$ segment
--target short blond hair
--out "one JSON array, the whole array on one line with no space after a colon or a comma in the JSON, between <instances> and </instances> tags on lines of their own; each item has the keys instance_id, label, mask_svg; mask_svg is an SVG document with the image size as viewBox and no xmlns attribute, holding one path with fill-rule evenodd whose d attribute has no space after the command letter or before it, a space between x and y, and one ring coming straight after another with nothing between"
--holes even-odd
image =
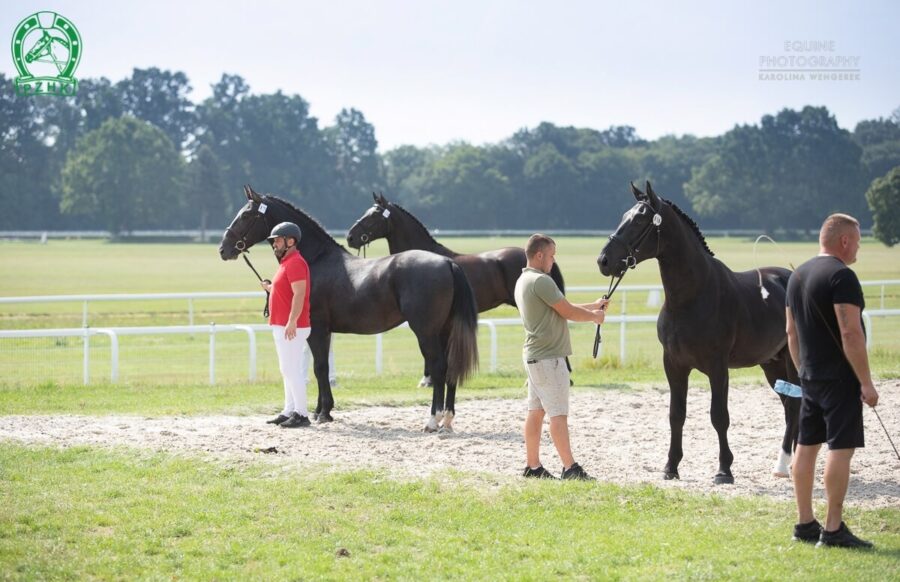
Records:
<instances>
[{"instance_id":1,"label":"short blond hair","mask_svg":"<svg viewBox=\"0 0 900 582\"><path fill-rule=\"evenodd\" d=\"M819 237L820 245L827 247L833 245L842 235L847 234L848 230L860 228L859 221L850 215L839 213L835 213L826 218L821 227Z\"/></svg>"},{"instance_id":2,"label":"short blond hair","mask_svg":"<svg viewBox=\"0 0 900 582\"><path fill-rule=\"evenodd\" d=\"M551 245L555 246L556 244L552 238L546 235L540 233L536 233L529 238L525 248L526 256L528 259L532 259L538 252L542 252L546 248Z\"/></svg>"}]
</instances>

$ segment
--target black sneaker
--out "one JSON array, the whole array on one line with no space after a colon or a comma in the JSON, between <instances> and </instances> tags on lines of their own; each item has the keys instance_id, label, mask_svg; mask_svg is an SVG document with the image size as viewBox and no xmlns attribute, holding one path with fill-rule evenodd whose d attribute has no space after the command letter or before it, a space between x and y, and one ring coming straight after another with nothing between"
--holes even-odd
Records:
<instances>
[{"instance_id":1,"label":"black sneaker","mask_svg":"<svg viewBox=\"0 0 900 582\"><path fill-rule=\"evenodd\" d=\"M288 420L284 422L279 425L283 428L292 428L307 427L311 426L311 422L307 416L300 416L298 413L294 412Z\"/></svg>"},{"instance_id":2,"label":"black sneaker","mask_svg":"<svg viewBox=\"0 0 900 582\"><path fill-rule=\"evenodd\" d=\"M566 480L576 480L595 481L596 479L588 475L578 463L573 463L573 465L567 469L564 469L561 476L561 479Z\"/></svg>"},{"instance_id":3,"label":"black sneaker","mask_svg":"<svg viewBox=\"0 0 900 582\"><path fill-rule=\"evenodd\" d=\"M810 522L802 524L795 524L792 539L794 541L800 541L810 543L815 543L819 540L822 529L821 524L815 519Z\"/></svg>"},{"instance_id":4,"label":"black sneaker","mask_svg":"<svg viewBox=\"0 0 900 582\"><path fill-rule=\"evenodd\" d=\"M268 424L272 424L279 425L283 423L289 419L291 417L281 414L278 415L278 416L274 418L267 421L265 422Z\"/></svg>"},{"instance_id":5,"label":"black sneaker","mask_svg":"<svg viewBox=\"0 0 900 582\"><path fill-rule=\"evenodd\" d=\"M821 533L816 547L833 547L856 548L872 548L874 544L856 537L849 529L844 522L841 522L839 529L832 532L827 531L823 529Z\"/></svg>"},{"instance_id":6,"label":"black sneaker","mask_svg":"<svg viewBox=\"0 0 900 582\"><path fill-rule=\"evenodd\" d=\"M552 479L557 479L554 475L548 471L542 466L542 465L535 469L533 469L527 465L523 473L523 477L529 478Z\"/></svg>"}]
</instances>

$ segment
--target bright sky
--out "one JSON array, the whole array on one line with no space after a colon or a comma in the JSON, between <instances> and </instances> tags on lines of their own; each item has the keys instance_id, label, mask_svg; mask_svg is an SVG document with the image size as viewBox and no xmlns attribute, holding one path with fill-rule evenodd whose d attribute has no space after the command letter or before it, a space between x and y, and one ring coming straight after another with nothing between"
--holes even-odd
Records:
<instances>
[{"instance_id":1,"label":"bright sky","mask_svg":"<svg viewBox=\"0 0 900 582\"><path fill-rule=\"evenodd\" d=\"M392 0L253 2L158 0L143 2L29 0L6 4L0 14L0 32L10 39L18 21L39 10L56 11L73 21L83 37L84 53L75 78L104 76L115 82L129 75L133 67L158 67L186 72L194 88L193 101L203 100L224 71L243 76L254 92L282 91L303 96L324 127L342 107L356 107L374 124L382 151L404 144L423 145L461 140L477 144L500 141L522 127L533 127L542 122L603 129L611 125L633 125L642 137L653 139L665 134L719 135L739 123L757 123L762 115L809 104L827 106L843 127L851 130L859 120L887 116L900 105L900 1L796 1L607 1L459 0L441 2ZM784 80L760 80L761 57L775 57L767 67L790 68L787 57L823 58L827 67L859 69L859 80ZM0 60L0 70L10 78L16 76L9 51Z\"/></svg>"}]
</instances>

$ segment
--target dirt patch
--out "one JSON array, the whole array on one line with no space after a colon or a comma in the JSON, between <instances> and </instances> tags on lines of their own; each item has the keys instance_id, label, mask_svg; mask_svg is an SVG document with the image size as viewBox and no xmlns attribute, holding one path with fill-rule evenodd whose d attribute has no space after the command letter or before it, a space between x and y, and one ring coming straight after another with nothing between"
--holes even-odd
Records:
<instances>
[{"instance_id":1,"label":"dirt patch","mask_svg":"<svg viewBox=\"0 0 900 582\"><path fill-rule=\"evenodd\" d=\"M420 477L453 470L488 474L502 481L517 479L525 461L521 431L525 413L523 400L467 400L458 403L454 434L426 434L421 431L426 419L424 407L372 407L334 412L335 422L292 431L265 424L266 416L141 417L137 416L0 416L0 440L66 446L133 447L176 454L199 455L227 462L263 462L288 467L326 466L341 469L376 468L402 476ZM572 397L570 424L575 459L599 480L618 483L648 483L662 487L726 495L760 495L781 500L792 500L791 481L771 475L783 433L783 410L775 394L765 386L738 386L730 389L729 406L731 414L730 443L735 459L732 469L737 483L718 487L711 482L717 468L718 444L708 416L710 397L708 390L690 389L679 482L661 479L669 442L668 389L615 390L578 393ZM862 507L900 507L900 464L872 410L864 411L867 447L856 452L847 505ZM879 413L896 443L900 434L900 381L881 382ZM558 473L560 467L545 427L542 449L545 466ZM818 476L816 499L825 499Z\"/></svg>"}]
</instances>

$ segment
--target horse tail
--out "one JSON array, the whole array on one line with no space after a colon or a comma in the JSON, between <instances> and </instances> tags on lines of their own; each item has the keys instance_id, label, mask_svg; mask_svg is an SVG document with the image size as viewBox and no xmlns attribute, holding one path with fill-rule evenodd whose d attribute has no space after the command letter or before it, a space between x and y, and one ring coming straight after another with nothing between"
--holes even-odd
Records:
<instances>
[{"instance_id":1,"label":"horse tail","mask_svg":"<svg viewBox=\"0 0 900 582\"><path fill-rule=\"evenodd\" d=\"M552 266L549 274L560 290L565 295L565 285L563 276L560 269L558 265L554 262Z\"/></svg>"},{"instance_id":2,"label":"horse tail","mask_svg":"<svg viewBox=\"0 0 900 582\"><path fill-rule=\"evenodd\" d=\"M462 270L456 263L449 260L453 278L453 299L450 314L450 331L447 348L447 382L451 384L460 385L471 376L478 367L479 359L477 345L477 327L478 323L477 308L473 291L469 282Z\"/></svg>"}]
</instances>

